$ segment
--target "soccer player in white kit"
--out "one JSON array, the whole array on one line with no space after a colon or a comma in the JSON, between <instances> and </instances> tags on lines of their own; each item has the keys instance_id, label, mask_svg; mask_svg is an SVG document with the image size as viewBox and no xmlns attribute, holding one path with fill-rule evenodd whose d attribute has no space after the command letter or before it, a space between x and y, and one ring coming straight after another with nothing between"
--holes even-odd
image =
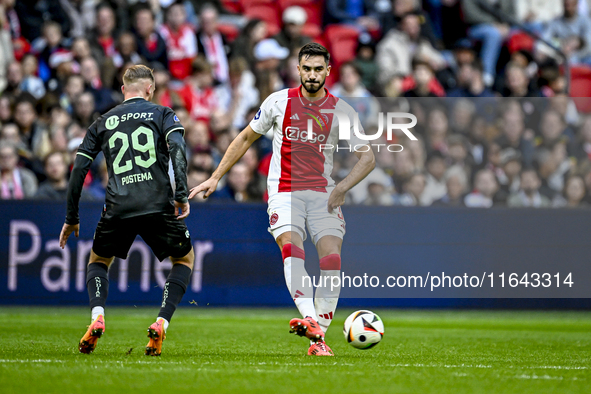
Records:
<instances>
[{"instance_id":1,"label":"soccer player in white kit","mask_svg":"<svg viewBox=\"0 0 591 394\"><path fill-rule=\"evenodd\" d=\"M342 239L345 233L345 221L340 207L345 201L345 194L372 171L375 165L374 155L367 142L358 138L353 131L355 121L352 108L348 104L332 95L324 86L326 77L330 74L329 54L325 47L316 43L309 43L300 49L298 70L301 80L301 86L276 92L267 97L252 121L232 142L211 178L191 190L189 200L202 191L205 199L216 190L219 181L244 154L254 141L273 129L273 152L268 178L268 200L269 229L282 252L286 283L297 307L303 318L295 318L290 321L291 332L310 339L309 355L332 356L333 352L324 342L324 335L333 318L341 287L331 288L331 277L340 276ZM338 116L321 110L340 111L349 115L351 139L349 143L354 149L358 161L346 178L336 185L331 177L334 147L338 146L339 132ZM320 260L320 283L328 286L318 286L314 295L310 281L300 280L307 276L303 243L307 236L306 226L317 249Z\"/></svg>"}]
</instances>

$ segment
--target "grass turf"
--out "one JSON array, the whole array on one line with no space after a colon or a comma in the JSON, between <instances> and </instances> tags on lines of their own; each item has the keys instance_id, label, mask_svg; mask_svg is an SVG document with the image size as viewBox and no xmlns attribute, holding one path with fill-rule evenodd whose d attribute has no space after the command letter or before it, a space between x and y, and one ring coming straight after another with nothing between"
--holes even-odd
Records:
<instances>
[{"instance_id":1,"label":"grass turf","mask_svg":"<svg viewBox=\"0 0 591 394\"><path fill-rule=\"evenodd\" d=\"M327 341L337 357L306 357L307 341L288 333L288 320L296 315L295 310L273 309L214 309L200 307L179 309L169 329L161 357L147 357L142 354L147 341L146 330L158 309L126 308L108 308L106 318L106 332L92 355L78 354L77 344L89 320L88 308L4 308L0 309L0 392L5 393L84 393L99 392L112 393L149 392L268 393L448 393L591 393L591 313L585 312L414 311L374 310L385 320L384 340L375 348L365 351L355 349L346 344L342 334L342 324L350 310L340 309L327 336Z\"/></svg>"}]
</instances>

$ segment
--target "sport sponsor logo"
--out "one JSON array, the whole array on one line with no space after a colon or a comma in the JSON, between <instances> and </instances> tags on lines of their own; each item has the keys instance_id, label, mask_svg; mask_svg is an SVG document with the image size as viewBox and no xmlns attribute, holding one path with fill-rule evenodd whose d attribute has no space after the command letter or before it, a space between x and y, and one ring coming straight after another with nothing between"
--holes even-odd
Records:
<instances>
[{"instance_id":1,"label":"sport sponsor logo","mask_svg":"<svg viewBox=\"0 0 591 394\"><path fill-rule=\"evenodd\" d=\"M321 143L325 141L327 137L323 134L317 134L313 132L311 123L312 121L310 118L308 125L308 130L301 130L297 127L293 126L289 126L285 128L284 133L285 138L292 141L297 141L313 143L319 142Z\"/></svg>"}]
</instances>

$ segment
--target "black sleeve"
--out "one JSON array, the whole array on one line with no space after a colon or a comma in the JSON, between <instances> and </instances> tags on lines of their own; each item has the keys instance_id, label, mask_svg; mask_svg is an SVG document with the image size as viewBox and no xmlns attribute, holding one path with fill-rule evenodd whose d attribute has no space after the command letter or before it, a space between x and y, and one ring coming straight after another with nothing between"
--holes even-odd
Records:
<instances>
[{"instance_id":1,"label":"black sleeve","mask_svg":"<svg viewBox=\"0 0 591 394\"><path fill-rule=\"evenodd\" d=\"M68 187L67 200L67 213L65 222L72 225L79 223L79 202L85 178L93 161L83 155L77 154L76 158L70 178Z\"/></svg>"},{"instance_id":2,"label":"black sleeve","mask_svg":"<svg viewBox=\"0 0 591 394\"><path fill-rule=\"evenodd\" d=\"M94 159L101 150L101 144L97 129L100 117L89 128L78 150L70 178L68 187L67 202L67 207L66 224L79 224L79 208L78 206L85 178Z\"/></svg>"},{"instance_id":3,"label":"black sleeve","mask_svg":"<svg viewBox=\"0 0 591 394\"><path fill-rule=\"evenodd\" d=\"M175 131L168 133L167 140L169 147L169 151L172 163L174 173L176 189L174 198L176 202L186 203L188 200L187 173L186 146L180 129L179 132Z\"/></svg>"}]
</instances>

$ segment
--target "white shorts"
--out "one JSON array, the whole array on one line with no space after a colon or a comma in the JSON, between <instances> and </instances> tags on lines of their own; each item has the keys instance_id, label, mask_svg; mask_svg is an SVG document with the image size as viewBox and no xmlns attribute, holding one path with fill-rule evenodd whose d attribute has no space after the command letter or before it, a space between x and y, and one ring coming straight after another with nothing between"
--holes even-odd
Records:
<instances>
[{"instance_id":1,"label":"white shorts","mask_svg":"<svg viewBox=\"0 0 591 394\"><path fill-rule=\"evenodd\" d=\"M306 226L310 234L314 245L321 238L326 235L332 235L343 239L345 232L345 221L340 207L336 209L331 213L328 212L328 199L333 188L328 188L326 193L308 190L291 192L280 192L270 195L268 203L269 225L270 223L269 232L276 238L282 234L289 231L297 232L301 236L303 241L307 238L306 233Z\"/></svg>"}]
</instances>

